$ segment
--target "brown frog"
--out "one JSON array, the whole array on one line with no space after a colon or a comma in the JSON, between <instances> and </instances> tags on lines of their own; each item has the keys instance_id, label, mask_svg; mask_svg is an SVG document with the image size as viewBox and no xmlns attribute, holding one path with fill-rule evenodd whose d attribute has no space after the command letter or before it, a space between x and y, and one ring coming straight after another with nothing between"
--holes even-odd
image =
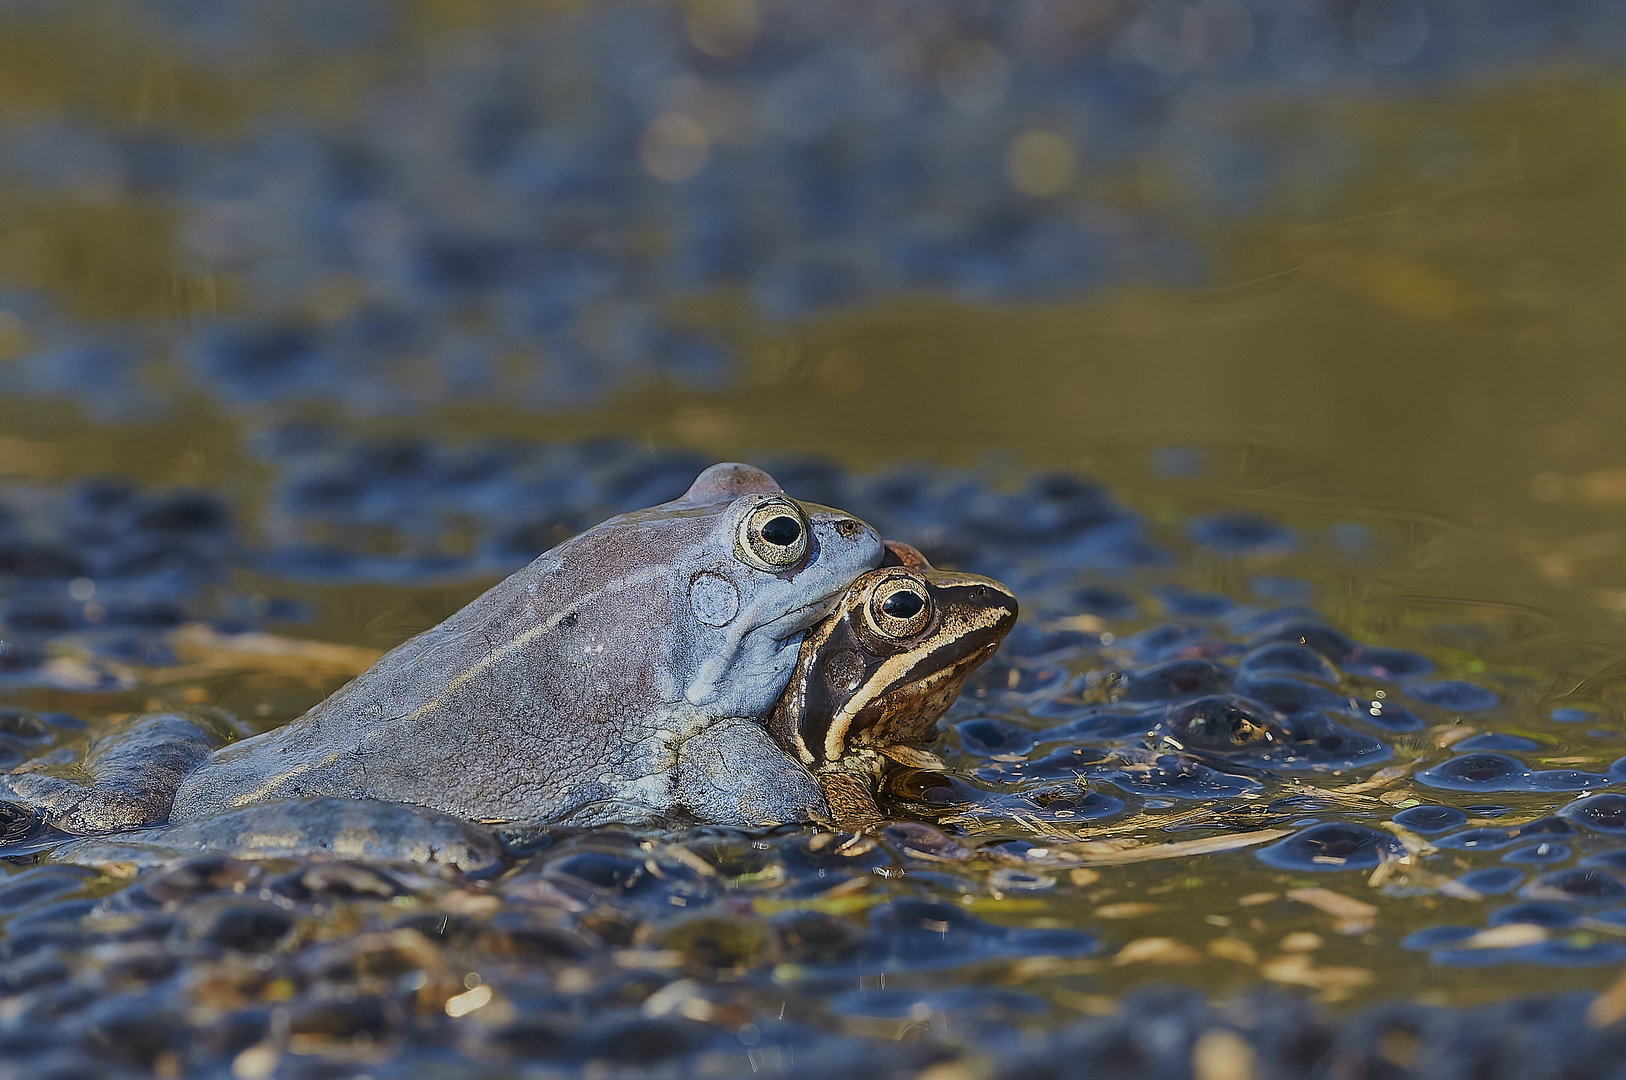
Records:
<instances>
[{"instance_id":1,"label":"brown frog","mask_svg":"<svg viewBox=\"0 0 1626 1080\"><path fill-rule=\"evenodd\" d=\"M857 578L834 611L805 635L789 684L769 718L769 729L788 754L813 771L837 824L854 830L883 820L874 793L886 767L885 749L926 742L972 671L994 653L1017 619L1018 603L1009 590L993 579L973 574L935 569L914 547L889 540L884 565Z\"/></svg>"}]
</instances>

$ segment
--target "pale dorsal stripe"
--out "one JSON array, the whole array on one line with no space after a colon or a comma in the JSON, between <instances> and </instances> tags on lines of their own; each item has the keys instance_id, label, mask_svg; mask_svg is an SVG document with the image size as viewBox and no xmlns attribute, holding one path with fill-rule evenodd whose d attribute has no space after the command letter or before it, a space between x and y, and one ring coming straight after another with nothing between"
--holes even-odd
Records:
<instances>
[{"instance_id":1,"label":"pale dorsal stripe","mask_svg":"<svg viewBox=\"0 0 1626 1080\"><path fill-rule=\"evenodd\" d=\"M531 644L544 634L556 628L566 618L578 612L596 600L669 574L667 567L649 567L628 575L618 577L600 589L577 598L562 611L545 621L525 630L472 664L448 684L442 692L404 718L408 724L416 722L442 706L447 696L460 689L499 662Z\"/></svg>"}]
</instances>

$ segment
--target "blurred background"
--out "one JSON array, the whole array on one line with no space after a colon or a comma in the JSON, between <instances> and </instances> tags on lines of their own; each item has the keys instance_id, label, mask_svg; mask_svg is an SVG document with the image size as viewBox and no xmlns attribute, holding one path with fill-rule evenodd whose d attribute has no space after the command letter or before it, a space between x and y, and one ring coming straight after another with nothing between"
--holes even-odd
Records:
<instances>
[{"instance_id":1,"label":"blurred background","mask_svg":"<svg viewBox=\"0 0 1626 1080\"><path fill-rule=\"evenodd\" d=\"M1621 318L1626 7L1608 0L1044 0L798 4L773 0L575 3L510 0L8 0L0 6L0 473L25 486L97 474L227 491L243 524L268 547L356 545L467 576L512 566L529 542L477 566L466 527L401 521L401 502L365 509L363 493L317 489L338 440L365 440L367 476L422 474L429 448L613 438L618 453L777 459L809 453L863 470L906 459L1001 471L1057 466L1093 474L1154 519L1224 506L1411 530L1428 595L1535 608L1609 641L1626 611L1626 460ZM473 486L441 472L441 500L478 517Z\"/></svg>"}]
</instances>

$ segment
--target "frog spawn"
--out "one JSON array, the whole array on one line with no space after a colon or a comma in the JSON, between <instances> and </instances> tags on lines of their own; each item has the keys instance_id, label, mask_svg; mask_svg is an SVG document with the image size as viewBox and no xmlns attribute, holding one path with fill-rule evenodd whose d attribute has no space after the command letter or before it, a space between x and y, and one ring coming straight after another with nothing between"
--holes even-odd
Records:
<instances>
[{"instance_id":1,"label":"frog spawn","mask_svg":"<svg viewBox=\"0 0 1626 1080\"><path fill-rule=\"evenodd\" d=\"M1062 812L1088 819L1110 815L1109 806L1129 806L1112 791L1160 806L1234 797L1259 791L1268 775L1339 773L1385 762L1394 752L1381 738L1342 721L1366 722L1380 730L1422 726L1415 714L1385 701L1339 693L1337 669L1325 655L1303 644L1267 640L1232 666L1213 659L1164 659L1146 666L1100 670L1069 678L1062 667L1028 666L1020 655L985 676L974 692L985 701L1024 705L1029 716L1050 723L1025 726L984 716L961 720L953 727L959 752L945 754L964 778L910 779L893 793L941 806L958 802L980 817L1050 816L1046 809L1067 785L1077 787ZM1181 634L1147 631L1130 648L1159 659L1178 644L1223 654L1218 644L1192 646ZM1355 645L1300 626L1292 631L1347 657L1360 653ZM983 785L983 794L965 787L966 780Z\"/></svg>"},{"instance_id":2,"label":"frog spawn","mask_svg":"<svg viewBox=\"0 0 1626 1080\"><path fill-rule=\"evenodd\" d=\"M137 1051L229 1068L246 1051L249 1064L278 1049L270 1010L287 1009L285 1054L328 1060L432 1044L479 1058L676 1069L718 1053L745 1069L810 1053L857 1068L888 1062L917 1073L927 1062L890 1035L860 1062L820 1024L886 1032L918 1030L923 1015L943 1031L974 1032L1016 1068L1045 1066L1000 1031L1056 1021L1041 994L974 992L957 983L966 971L997 972L1041 953L1128 974L1136 968L1088 955L1093 943L1122 947L1125 928L1099 919L1071 940L1007 932L1036 928L982 910L993 898L1071 899L1070 865L1045 830L1079 830L1109 838L1128 823L1162 841L1272 827L1292 833L1272 846L1287 872L1352 892L1395 851L1378 811L1281 789L1296 779L1336 788L1395 760L1298 736L1323 719L1366 740L1417 747L1410 733L1456 715L1406 691L1434 673L1420 656L1361 646L1300 611L1285 614L1173 591L1157 594L1189 614L1117 640L1048 622L1079 596L1122 619L1158 601L1055 581L1034 587L1036 624L1019 628L943 723L945 736L926 748L943 763L901 770L888 806L912 817L862 843L790 834L746 842L685 835L682 842L711 872L643 837L533 835L512 846L498 882L397 871L390 918L364 925L364 933L421 933L434 950L351 953L339 948L249 990L233 1017L241 1042L173 1011L129 1012L161 1037ZM101 898L74 891L85 878L54 872L20 879L15 928L42 947L21 947L7 986L38 986L21 1016L30 1056L48 1023L62 1046L106 1046L117 1030L89 1006L127 991L171 994L158 948L85 937ZM1610 808L1600 801L1568 832L1523 833L1495 846L1441 847L1421 864L1513 911L1490 930L1540 918L1553 948L1505 956L1574 962L1585 926L1615 918L1608 853ZM946 537L1002 580L1021 580L1022 566L1079 553L1084 575L1149 555L1119 516L1089 517L1090 494L1048 484L1011 497L1047 499L1046 527L1028 537L1000 530L997 508L947 528ZM383 910L384 894L345 898L311 891L312 915L278 919L252 880L243 894L183 893L166 901L187 914L183 972L232 940L278 956L329 947L304 927L315 911ZM891 489L832 472L828 502L852 506L897 536L902 522L952 519L952 484L925 483L906 513L850 496ZM1499 812L1489 796L1441 789L1426 794L1469 813L1429 836L1521 828L1518 791ZM1118 1052L1143 1037L1132 1024L1104 1021L1100 1028L1066 1024L1045 1053ZM1201 1026L1216 1015L1177 998L1130 999L1133 1015ZM71 743L72 725L39 713L27 721L30 755ZM1464 742L1464 752L1501 754L1537 768L1523 744ZM1248 851L1226 854L1228 868L1272 878L1276 866ZM349 963L407 982L403 987L351 980ZM767 996L791 1002L786 1025L751 1002ZM497 953L542 957L537 970L493 965ZM448 1029L447 1003L471 1009L484 985L492 997ZM50 981L58 963L70 969L79 999ZM965 968L926 947L937 936L967 960ZM888 975L887 990L851 988L867 972ZM1544 862L1504 861L1509 855L1545 847ZM481 986L465 986L463 965L480 966ZM526 914L563 912L532 926ZM570 1017L604 1017L586 1028ZM1503 955L1478 943L1474 956ZM397 914L397 899L421 906Z\"/></svg>"},{"instance_id":3,"label":"frog spawn","mask_svg":"<svg viewBox=\"0 0 1626 1080\"><path fill-rule=\"evenodd\" d=\"M1300 622L1263 631L1243 650L1178 623L1141 632L1121 644L1145 663L1068 675L1062 663L1097 650L1037 650L1032 662L1022 655L1023 635L1012 635L1016 654L983 675L972 700L949 716L950 740L932 747L950 769L907 776L890 790L898 806L979 829L1088 821L1108 829L1120 814L1197 806L1257 794L1281 776L1341 774L1394 759L1387 737L1422 730L1428 710L1482 711L1495 706L1497 697L1470 684L1426 679L1434 669L1424 658L1398 650L1366 649L1326 627ZM1397 813L1394 824L1415 836L1430 835L1434 853L1468 863L1443 887L1464 896L1518 895L1521 906L1539 902L1549 914L1540 930L1497 930L1535 915L1523 908L1493 915L1485 930L1449 928L1415 934L1407 943L1445 964L1541 963L1562 966L1609 964L1626 955L1618 943L1587 939L1587 921L1626 925L1626 854L1597 850L1597 839L1626 829L1626 796L1603 790L1569 804L1556 815L1511 826L1470 823L1470 816L1503 813L1497 806L1417 806ZM1335 809L1338 803L1304 798L1275 799L1258 809L1300 828L1255 853L1263 864L1297 872L1374 871L1409 854L1400 837L1368 824L1303 816ZM1541 752L1541 744L1523 736L1490 733L1459 741L1447 757L1418 774L1419 783L1448 792L1585 792L1626 779L1621 761L1604 772L1533 768L1512 755ZM1021 708L1029 723L985 715L1000 704Z\"/></svg>"}]
</instances>

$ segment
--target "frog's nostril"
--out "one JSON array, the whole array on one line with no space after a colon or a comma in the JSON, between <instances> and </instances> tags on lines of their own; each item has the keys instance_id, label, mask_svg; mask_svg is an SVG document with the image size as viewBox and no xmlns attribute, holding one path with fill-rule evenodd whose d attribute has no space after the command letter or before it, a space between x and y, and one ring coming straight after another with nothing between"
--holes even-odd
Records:
<instances>
[{"instance_id":1,"label":"frog's nostril","mask_svg":"<svg viewBox=\"0 0 1626 1080\"><path fill-rule=\"evenodd\" d=\"M851 539L859 535L863 530L863 525L855 519L845 518L835 522L835 529L840 536L846 539Z\"/></svg>"}]
</instances>

